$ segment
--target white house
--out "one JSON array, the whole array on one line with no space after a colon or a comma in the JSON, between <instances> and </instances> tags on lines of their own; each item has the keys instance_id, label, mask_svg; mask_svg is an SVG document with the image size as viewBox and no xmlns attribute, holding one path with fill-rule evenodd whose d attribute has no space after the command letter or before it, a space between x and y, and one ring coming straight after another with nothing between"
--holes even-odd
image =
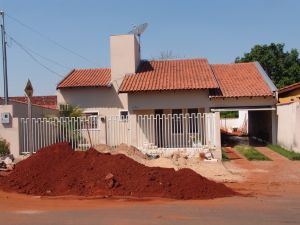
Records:
<instances>
[{"instance_id":1,"label":"white house","mask_svg":"<svg viewBox=\"0 0 300 225\"><path fill-rule=\"evenodd\" d=\"M188 59L154 60L140 60L140 48L138 40L134 34L125 35L114 35L110 37L111 68L73 69L57 86L57 98L58 104L69 104L81 107L87 115L104 115L158 115L167 114L176 115L188 113L201 113L243 110L248 112L249 128L249 134L276 143L276 130L275 107L277 100L277 90L258 62L231 64L209 64L208 60L202 58Z\"/></svg>"}]
</instances>

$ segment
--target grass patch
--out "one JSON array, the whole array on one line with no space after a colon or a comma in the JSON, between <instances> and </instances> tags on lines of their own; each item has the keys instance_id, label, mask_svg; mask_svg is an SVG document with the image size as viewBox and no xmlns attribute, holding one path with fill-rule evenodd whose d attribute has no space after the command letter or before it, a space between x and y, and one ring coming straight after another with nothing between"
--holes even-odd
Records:
<instances>
[{"instance_id":1,"label":"grass patch","mask_svg":"<svg viewBox=\"0 0 300 225\"><path fill-rule=\"evenodd\" d=\"M229 161L230 160L226 153L224 148L222 148L222 161Z\"/></svg>"},{"instance_id":2,"label":"grass patch","mask_svg":"<svg viewBox=\"0 0 300 225\"><path fill-rule=\"evenodd\" d=\"M246 145L238 145L233 148L236 150L246 157L248 160L253 161L251 160L267 161L271 160L271 159L261 153L254 148L254 147Z\"/></svg>"},{"instance_id":3,"label":"grass patch","mask_svg":"<svg viewBox=\"0 0 300 225\"><path fill-rule=\"evenodd\" d=\"M268 146L267 144L267 147L283 156L291 160L300 160L300 153L297 153L293 151L290 151L278 145L269 144Z\"/></svg>"}]
</instances>

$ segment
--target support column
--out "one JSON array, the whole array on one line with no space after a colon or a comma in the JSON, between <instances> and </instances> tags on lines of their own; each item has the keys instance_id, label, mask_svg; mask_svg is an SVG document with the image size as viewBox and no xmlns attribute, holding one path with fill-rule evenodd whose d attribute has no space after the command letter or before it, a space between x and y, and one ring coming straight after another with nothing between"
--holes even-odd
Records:
<instances>
[{"instance_id":1,"label":"support column","mask_svg":"<svg viewBox=\"0 0 300 225\"><path fill-rule=\"evenodd\" d=\"M215 132L214 130L215 134L216 149L213 153L214 157L215 158L219 160L222 160L221 142L221 134L220 117L220 113L218 112L213 113L215 114Z\"/></svg>"},{"instance_id":2,"label":"support column","mask_svg":"<svg viewBox=\"0 0 300 225\"><path fill-rule=\"evenodd\" d=\"M273 110L272 113L271 118L272 116L272 144L277 144L277 125L278 121L277 110Z\"/></svg>"},{"instance_id":3,"label":"support column","mask_svg":"<svg viewBox=\"0 0 300 225\"><path fill-rule=\"evenodd\" d=\"M128 114L129 120L129 132L128 130L130 137L130 145L131 145L137 148L138 147L137 132L137 115L135 114L130 114L129 116Z\"/></svg>"}]
</instances>

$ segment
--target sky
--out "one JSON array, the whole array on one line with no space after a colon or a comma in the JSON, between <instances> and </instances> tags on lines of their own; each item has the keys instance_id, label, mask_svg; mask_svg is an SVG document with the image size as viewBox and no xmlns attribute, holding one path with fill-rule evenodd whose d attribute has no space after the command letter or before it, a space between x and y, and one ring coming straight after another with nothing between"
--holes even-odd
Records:
<instances>
[{"instance_id":1,"label":"sky","mask_svg":"<svg viewBox=\"0 0 300 225\"><path fill-rule=\"evenodd\" d=\"M211 64L222 63L232 63L237 56L241 56L256 44L285 43L288 51L294 48L300 50L300 25L299 21L300 1L295 0L176 0L50 0L0 0L0 9L6 13L5 22L8 46L7 51L9 96L23 96L26 83L29 78L32 82L34 90L34 95L55 95L57 83L74 68L110 67L109 40L110 35L128 33L134 25L147 22L149 26L141 37L141 50L143 59L149 59L158 58L162 52L172 52L173 57L182 58L207 58ZM2 62L0 65L0 96L3 96Z\"/></svg>"}]
</instances>

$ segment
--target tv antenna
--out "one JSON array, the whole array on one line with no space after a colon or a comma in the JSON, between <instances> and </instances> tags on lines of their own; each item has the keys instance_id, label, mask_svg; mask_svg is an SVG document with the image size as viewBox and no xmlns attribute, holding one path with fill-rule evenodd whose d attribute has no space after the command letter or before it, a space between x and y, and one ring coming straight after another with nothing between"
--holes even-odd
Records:
<instances>
[{"instance_id":1,"label":"tv antenna","mask_svg":"<svg viewBox=\"0 0 300 225\"><path fill-rule=\"evenodd\" d=\"M142 23L144 24L134 25L132 30L127 33L132 34L133 34L137 36L138 37L139 47L139 52L140 50L140 39L141 33L142 35L148 26L148 23Z\"/></svg>"}]
</instances>

